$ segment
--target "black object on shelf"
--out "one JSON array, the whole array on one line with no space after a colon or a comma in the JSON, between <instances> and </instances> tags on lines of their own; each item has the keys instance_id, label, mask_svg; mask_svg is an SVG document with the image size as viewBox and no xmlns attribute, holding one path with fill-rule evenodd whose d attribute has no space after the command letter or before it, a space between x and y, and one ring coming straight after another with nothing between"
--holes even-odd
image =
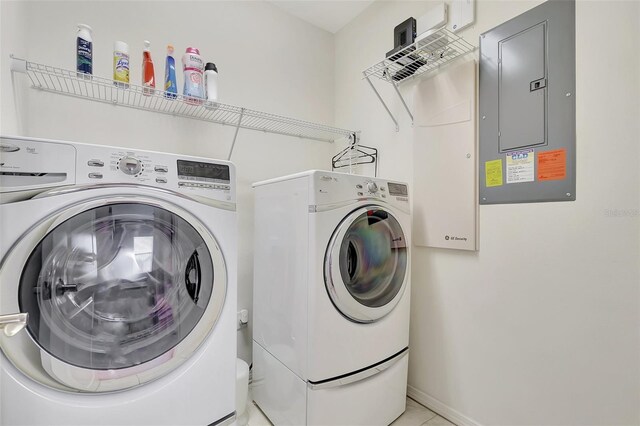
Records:
<instances>
[{"instance_id":1,"label":"black object on shelf","mask_svg":"<svg viewBox=\"0 0 640 426\"><path fill-rule=\"evenodd\" d=\"M386 57L390 60L395 62L403 68L391 76L394 81L400 81L412 75L421 67L427 63L417 55L412 54L415 50L414 44L416 37L416 21L412 16L394 28L394 49L386 53Z\"/></svg>"},{"instance_id":2,"label":"black object on shelf","mask_svg":"<svg viewBox=\"0 0 640 426\"><path fill-rule=\"evenodd\" d=\"M416 34L416 21L412 16L394 28L394 49L397 48L401 49L415 42Z\"/></svg>"}]
</instances>

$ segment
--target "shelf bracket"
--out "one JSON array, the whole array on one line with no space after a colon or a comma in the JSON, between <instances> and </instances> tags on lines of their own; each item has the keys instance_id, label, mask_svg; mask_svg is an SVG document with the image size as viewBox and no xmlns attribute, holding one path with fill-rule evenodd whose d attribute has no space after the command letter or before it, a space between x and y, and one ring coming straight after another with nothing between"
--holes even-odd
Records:
<instances>
[{"instance_id":1,"label":"shelf bracket","mask_svg":"<svg viewBox=\"0 0 640 426\"><path fill-rule=\"evenodd\" d=\"M26 73L27 71L27 61L22 59L17 58L12 54L10 54L11 63L10 68L12 72L17 72Z\"/></svg>"},{"instance_id":2,"label":"shelf bracket","mask_svg":"<svg viewBox=\"0 0 640 426\"><path fill-rule=\"evenodd\" d=\"M241 108L241 110L236 127L234 135L229 154L227 160L230 160L234 149L238 134L242 121L245 112L245 108Z\"/></svg>"},{"instance_id":3,"label":"shelf bracket","mask_svg":"<svg viewBox=\"0 0 640 426\"><path fill-rule=\"evenodd\" d=\"M365 78L376 95L386 110L393 122L394 122L396 131L397 133L399 130L399 126L397 121L390 110L377 90L371 81L369 76L367 76L367 74L363 72L363 74Z\"/></svg>"},{"instance_id":4,"label":"shelf bracket","mask_svg":"<svg viewBox=\"0 0 640 426\"><path fill-rule=\"evenodd\" d=\"M357 132L353 132L350 136L351 144L356 148L360 141L360 133L359 131Z\"/></svg>"},{"instance_id":5,"label":"shelf bracket","mask_svg":"<svg viewBox=\"0 0 640 426\"><path fill-rule=\"evenodd\" d=\"M351 149L357 149L360 141L360 138L359 133L353 133L350 138L350 142L349 144ZM349 174L353 174L354 172L353 156L350 155L349 160Z\"/></svg>"},{"instance_id":6,"label":"shelf bracket","mask_svg":"<svg viewBox=\"0 0 640 426\"><path fill-rule=\"evenodd\" d=\"M19 99L18 92L17 84L15 76L15 72L23 73L27 72L27 61L14 57L12 53L10 56L10 63L12 92L14 100L14 108L18 111L20 110L21 102ZM16 126L18 134L24 134L25 130L23 126L23 122L21 114L17 113L16 116Z\"/></svg>"},{"instance_id":7,"label":"shelf bracket","mask_svg":"<svg viewBox=\"0 0 640 426\"><path fill-rule=\"evenodd\" d=\"M404 98L400 92L397 84L390 75L388 68L385 68L385 75L387 79L391 84L394 88L404 107L408 114L411 119L412 124L413 126L414 120L413 116L412 114L404 99Z\"/></svg>"}]
</instances>

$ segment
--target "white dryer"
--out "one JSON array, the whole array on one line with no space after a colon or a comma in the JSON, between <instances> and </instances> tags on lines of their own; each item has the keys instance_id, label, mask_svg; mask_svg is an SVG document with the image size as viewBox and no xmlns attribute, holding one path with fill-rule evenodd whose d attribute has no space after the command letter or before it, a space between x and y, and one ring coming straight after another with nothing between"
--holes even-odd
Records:
<instances>
[{"instance_id":1,"label":"white dryer","mask_svg":"<svg viewBox=\"0 0 640 426\"><path fill-rule=\"evenodd\" d=\"M5 136L0 139L0 328L0 380L1 386L0 425L206 425L231 424L234 419L234 399L236 360L236 197L234 165L223 161L119 148Z\"/></svg>"},{"instance_id":2,"label":"white dryer","mask_svg":"<svg viewBox=\"0 0 640 426\"><path fill-rule=\"evenodd\" d=\"M407 380L410 300L410 218L408 188L404 183L324 171L310 171L255 184L255 208L253 390L254 399L274 424L308 425L387 425L404 412Z\"/></svg>"}]
</instances>

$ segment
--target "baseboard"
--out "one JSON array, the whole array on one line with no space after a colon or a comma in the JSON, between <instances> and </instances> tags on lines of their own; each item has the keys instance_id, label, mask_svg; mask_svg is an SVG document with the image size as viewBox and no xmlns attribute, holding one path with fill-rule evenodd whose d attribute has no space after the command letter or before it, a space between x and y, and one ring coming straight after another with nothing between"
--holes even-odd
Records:
<instances>
[{"instance_id":1,"label":"baseboard","mask_svg":"<svg viewBox=\"0 0 640 426\"><path fill-rule=\"evenodd\" d=\"M419 390L412 386L408 385L407 388L407 394L408 396L426 407L459 426L481 426L481 424L445 404L439 400Z\"/></svg>"}]
</instances>

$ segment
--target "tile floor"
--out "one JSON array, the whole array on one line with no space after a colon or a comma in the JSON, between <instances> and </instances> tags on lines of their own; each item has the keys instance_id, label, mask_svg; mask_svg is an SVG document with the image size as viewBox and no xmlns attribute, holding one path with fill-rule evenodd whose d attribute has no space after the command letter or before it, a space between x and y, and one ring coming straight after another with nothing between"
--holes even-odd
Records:
<instances>
[{"instance_id":1,"label":"tile floor","mask_svg":"<svg viewBox=\"0 0 640 426\"><path fill-rule=\"evenodd\" d=\"M392 424L392 426L455 426L454 424L411 399L407 397L407 404L406 411L396 420ZM249 426L270 426L271 424L267 418L255 404L251 403L249 407Z\"/></svg>"}]
</instances>

